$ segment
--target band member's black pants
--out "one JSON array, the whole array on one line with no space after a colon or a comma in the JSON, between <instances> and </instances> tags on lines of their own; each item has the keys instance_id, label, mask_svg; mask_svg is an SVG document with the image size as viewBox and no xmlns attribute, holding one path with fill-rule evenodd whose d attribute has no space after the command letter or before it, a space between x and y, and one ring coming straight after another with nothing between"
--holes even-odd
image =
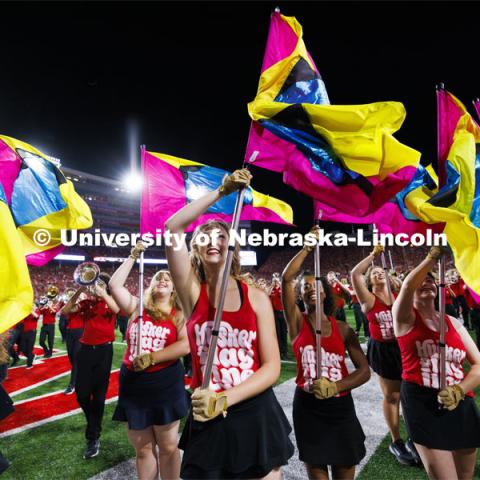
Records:
<instances>
[{"instance_id":1,"label":"band member's black pants","mask_svg":"<svg viewBox=\"0 0 480 480\"><path fill-rule=\"evenodd\" d=\"M66 342L67 328L66 329L67 323L67 316L65 315L60 315L59 322L59 328L61 335L63 344L64 343Z\"/></svg>"},{"instance_id":2,"label":"band member's black pants","mask_svg":"<svg viewBox=\"0 0 480 480\"><path fill-rule=\"evenodd\" d=\"M364 333L365 337L369 337L370 335L369 333L368 320L364 313L363 313L361 309L361 305L358 303L354 303L352 306L354 314L356 325L356 331L358 335L363 324Z\"/></svg>"},{"instance_id":3,"label":"band member's black pants","mask_svg":"<svg viewBox=\"0 0 480 480\"><path fill-rule=\"evenodd\" d=\"M9 355L12 359L17 360L19 356L17 350L16 352L13 345L17 344L19 350L21 350L21 339L23 332L23 324L20 324L20 326L17 325L12 331L9 338L8 343L8 349Z\"/></svg>"},{"instance_id":4,"label":"band member's black pants","mask_svg":"<svg viewBox=\"0 0 480 480\"><path fill-rule=\"evenodd\" d=\"M36 336L36 330L33 330L22 333L22 345L21 349L27 358L27 366L29 367L33 365L34 355L33 350L35 342Z\"/></svg>"},{"instance_id":5,"label":"band member's black pants","mask_svg":"<svg viewBox=\"0 0 480 480\"><path fill-rule=\"evenodd\" d=\"M40 337L39 342L44 351L44 355L52 355L53 351L54 341L55 328L55 324L50 324L41 326ZM48 348L45 341L46 339L48 343Z\"/></svg>"},{"instance_id":6,"label":"band member's black pants","mask_svg":"<svg viewBox=\"0 0 480 480\"><path fill-rule=\"evenodd\" d=\"M71 386L75 386L77 375L77 369L78 361L77 356L81 346L80 339L83 333L83 328L77 329L66 329L66 343L68 356L71 366L71 375L69 385Z\"/></svg>"},{"instance_id":7,"label":"band member's black pants","mask_svg":"<svg viewBox=\"0 0 480 480\"><path fill-rule=\"evenodd\" d=\"M275 322L277 337L281 359L287 359L287 327L285 319L282 311L274 310Z\"/></svg>"},{"instance_id":8,"label":"band member's black pants","mask_svg":"<svg viewBox=\"0 0 480 480\"><path fill-rule=\"evenodd\" d=\"M97 440L100 436L106 396L109 383L110 372L112 363L113 349L112 343L96 346L92 346L81 344L77 357L78 367L75 387L77 400L86 417L87 423L85 434L86 440Z\"/></svg>"}]
</instances>

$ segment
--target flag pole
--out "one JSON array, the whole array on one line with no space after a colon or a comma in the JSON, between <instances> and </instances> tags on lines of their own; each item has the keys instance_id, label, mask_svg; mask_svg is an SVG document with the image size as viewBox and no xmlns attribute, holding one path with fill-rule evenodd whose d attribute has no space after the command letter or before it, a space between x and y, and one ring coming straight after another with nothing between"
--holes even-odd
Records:
<instances>
[{"instance_id":1,"label":"flag pole","mask_svg":"<svg viewBox=\"0 0 480 480\"><path fill-rule=\"evenodd\" d=\"M440 322L439 331L439 348L440 358L439 373L440 377L439 381L441 390L446 387L446 362L445 339L446 326L445 323L445 261L443 254L438 263L440 288L439 295ZM440 113L440 105L439 92L444 92L445 88L444 84L440 83L436 88L437 92L436 98L437 102L437 168L439 176L439 189L445 184L445 168L440 150L441 140L442 121Z\"/></svg>"},{"instance_id":2,"label":"flag pole","mask_svg":"<svg viewBox=\"0 0 480 480\"><path fill-rule=\"evenodd\" d=\"M144 286L144 252L142 251L139 258L139 295L138 312L137 333L136 356L141 355L142 351L141 344L141 340L143 321L143 308ZM143 164L145 149L145 145L141 145L140 149L141 151L141 161L142 179L143 177ZM141 200L140 203L140 214L141 216L142 209Z\"/></svg>"},{"instance_id":3,"label":"flag pole","mask_svg":"<svg viewBox=\"0 0 480 480\"><path fill-rule=\"evenodd\" d=\"M384 251L382 251L381 254L381 263L385 274L385 278L387 286L390 305L390 306L393 305L394 299L393 297L388 268ZM375 231L376 227L375 224L373 224L373 228Z\"/></svg>"},{"instance_id":4,"label":"flag pole","mask_svg":"<svg viewBox=\"0 0 480 480\"><path fill-rule=\"evenodd\" d=\"M439 299L440 317L440 337L439 341L440 359L439 371L440 375L440 389L443 390L446 386L446 356L445 333L446 329L445 320L445 290L446 286L445 281L445 256L442 255L438 262L440 285Z\"/></svg>"},{"instance_id":5,"label":"flag pole","mask_svg":"<svg viewBox=\"0 0 480 480\"><path fill-rule=\"evenodd\" d=\"M388 250L390 264L391 270L395 270L392 258L391 251L390 249L389 252Z\"/></svg>"},{"instance_id":6,"label":"flag pole","mask_svg":"<svg viewBox=\"0 0 480 480\"><path fill-rule=\"evenodd\" d=\"M477 118L480 122L480 98L477 97L472 101L477 117Z\"/></svg>"},{"instance_id":7,"label":"flag pole","mask_svg":"<svg viewBox=\"0 0 480 480\"><path fill-rule=\"evenodd\" d=\"M220 290L220 295L211 332L211 339L208 350L207 358L205 366L201 388L208 389L210 382L215 354L217 345L219 332L226 294L235 247L235 245L229 245L227 256L225 263ZM240 220L246 189L242 188L238 192L232 221L231 230L237 232ZM249 161L250 163L254 162L259 152L254 150ZM246 168L244 161L242 168Z\"/></svg>"},{"instance_id":8,"label":"flag pole","mask_svg":"<svg viewBox=\"0 0 480 480\"><path fill-rule=\"evenodd\" d=\"M322 376L322 353L321 346L322 342L321 325L321 314L322 310L321 291L321 280L320 257L320 251L319 242L316 240L314 255L314 269L316 293L315 298L315 327L316 349L316 379L320 379ZM321 209L318 212L316 223L317 227L320 227L320 222L323 213Z\"/></svg>"}]
</instances>

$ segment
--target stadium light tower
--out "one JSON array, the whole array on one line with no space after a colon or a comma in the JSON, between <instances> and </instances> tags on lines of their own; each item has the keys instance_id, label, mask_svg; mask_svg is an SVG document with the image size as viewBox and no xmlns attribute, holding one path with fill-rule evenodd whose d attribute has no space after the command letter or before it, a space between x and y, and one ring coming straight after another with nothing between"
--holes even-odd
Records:
<instances>
[{"instance_id":1,"label":"stadium light tower","mask_svg":"<svg viewBox=\"0 0 480 480\"><path fill-rule=\"evenodd\" d=\"M132 170L132 171L124 176L123 181L124 188L128 191L134 192L138 192L142 189L143 183L143 179L140 173L136 170Z\"/></svg>"}]
</instances>

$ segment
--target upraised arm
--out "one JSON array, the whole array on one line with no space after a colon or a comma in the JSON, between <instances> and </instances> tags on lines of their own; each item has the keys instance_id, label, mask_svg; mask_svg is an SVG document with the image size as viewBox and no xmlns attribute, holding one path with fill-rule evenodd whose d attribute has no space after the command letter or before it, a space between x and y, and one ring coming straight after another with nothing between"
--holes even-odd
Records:
<instances>
[{"instance_id":1,"label":"upraised arm","mask_svg":"<svg viewBox=\"0 0 480 480\"><path fill-rule=\"evenodd\" d=\"M380 255L383 250L383 246L377 245L369 255L358 263L352 270L351 277L352 284L360 304L364 313L368 313L371 309L375 301L375 297L368 289L365 282L364 275L376 256Z\"/></svg>"},{"instance_id":2,"label":"upraised arm","mask_svg":"<svg viewBox=\"0 0 480 480\"><path fill-rule=\"evenodd\" d=\"M172 234L174 239L172 244L166 246L166 253L170 272L186 318L190 316L200 292L199 280L194 273L190 261L187 246L185 240L185 229L200 216L208 210L208 208L223 197L237 190L248 186L251 178L249 171L245 169L235 171L232 175L225 177L223 181L222 186L215 190L210 192L185 206L168 219L164 228Z\"/></svg>"}]
</instances>

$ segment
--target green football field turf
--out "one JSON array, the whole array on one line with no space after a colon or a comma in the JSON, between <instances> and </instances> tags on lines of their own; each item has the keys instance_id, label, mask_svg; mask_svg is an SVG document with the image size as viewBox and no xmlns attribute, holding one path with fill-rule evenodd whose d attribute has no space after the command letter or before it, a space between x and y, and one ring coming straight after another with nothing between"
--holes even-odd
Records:
<instances>
[{"instance_id":1,"label":"green football field turf","mask_svg":"<svg viewBox=\"0 0 480 480\"><path fill-rule=\"evenodd\" d=\"M134 456L134 450L128 443L125 425L111 420L115 406L115 402L106 406L101 441L101 452L99 456L86 462L82 457L85 446L84 433L85 422L83 414L77 414L0 440L0 450L13 465L2 475L2 479L20 480L41 479L63 480L68 479L77 480L86 479ZM373 479L412 480L428 478L422 469L400 466L388 451L389 437L386 437L380 445L358 478L362 480ZM69 380L69 375L15 397L15 401L31 398L47 393L65 389ZM282 363L282 370L277 385L295 376L295 363ZM119 369L125 348L125 344L115 343L112 369ZM66 350L65 345L60 343L60 335L58 331L55 347ZM347 318L350 324L354 326L353 312L347 309ZM476 478L480 478L480 463L477 462ZM293 362L293 356L289 345L289 360ZM121 339L117 331L117 342ZM372 377L371 381L377 381Z\"/></svg>"}]
</instances>

